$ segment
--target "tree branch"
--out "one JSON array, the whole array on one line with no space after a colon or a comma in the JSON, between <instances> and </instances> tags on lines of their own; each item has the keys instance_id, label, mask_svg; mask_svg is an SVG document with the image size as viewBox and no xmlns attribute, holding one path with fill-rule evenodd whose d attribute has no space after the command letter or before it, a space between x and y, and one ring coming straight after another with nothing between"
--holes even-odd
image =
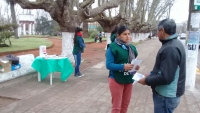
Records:
<instances>
[{"instance_id":1,"label":"tree branch","mask_svg":"<svg viewBox=\"0 0 200 113\"><path fill-rule=\"evenodd\" d=\"M54 2L53 0L45 0L33 2L31 2L28 0L13 0L20 5L23 9L46 9L46 6L50 6L55 3Z\"/></svg>"},{"instance_id":2,"label":"tree branch","mask_svg":"<svg viewBox=\"0 0 200 113\"><path fill-rule=\"evenodd\" d=\"M94 0L86 0L86 1L79 4L79 7L83 8L83 9L89 5L94 3Z\"/></svg>"},{"instance_id":3,"label":"tree branch","mask_svg":"<svg viewBox=\"0 0 200 113\"><path fill-rule=\"evenodd\" d=\"M158 6L160 2L160 0L153 0L152 4L151 2L151 7L149 12L148 15L148 20L147 21L151 23L154 17L153 17Z\"/></svg>"},{"instance_id":4,"label":"tree branch","mask_svg":"<svg viewBox=\"0 0 200 113\"><path fill-rule=\"evenodd\" d=\"M99 7L92 9L86 9L83 11L87 13L84 14L88 17L94 17L100 13L106 10L106 9L115 8L113 7L118 7L118 6L121 2L125 2L125 0L112 0L110 1L105 3Z\"/></svg>"},{"instance_id":5,"label":"tree branch","mask_svg":"<svg viewBox=\"0 0 200 113\"><path fill-rule=\"evenodd\" d=\"M56 3L59 7L59 8L63 8L64 4L63 5L64 1L62 0L57 0Z\"/></svg>"},{"instance_id":6,"label":"tree branch","mask_svg":"<svg viewBox=\"0 0 200 113\"><path fill-rule=\"evenodd\" d=\"M91 19L87 19L86 22L92 23L97 21L101 19L98 15L98 18L96 15L96 17Z\"/></svg>"}]
</instances>

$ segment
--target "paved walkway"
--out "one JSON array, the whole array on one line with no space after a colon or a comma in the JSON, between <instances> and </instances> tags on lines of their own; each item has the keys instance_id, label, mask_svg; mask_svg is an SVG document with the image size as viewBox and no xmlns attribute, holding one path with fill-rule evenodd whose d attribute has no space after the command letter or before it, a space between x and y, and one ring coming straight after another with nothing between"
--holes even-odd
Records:
<instances>
[{"instance_id":1,"label":"paved walkway","mask_svg":"<svg viewBox=\"0 0 200 113\"><path fill-rule=\"evenodd\" d=\"M108 86L107 80L108 76L108 72L105 67L105 63L104 61L84 71L85 77L80 78L76 78L72 76L64 83L59 80L59 76L58 72L53 80L53 84L51 87L49 84L49 78L39 83L37 81L36 73L26 76L22 77L0 84L0 97L10 97L6 99L11 99L16 101L12 103L0 108L0 113L110 113L111 103L111 98ZM150 87L141 85L137 83L134 87L130 106L129 107L128 113L153 113L153 106L152 95ZM138 59L142 59L143 61L140 69L140 73L148 73L152 68L154 64L156 54L161 45L158 40L149 40L137 46L139 53ZM192 92L186 91L185 95L181 97L181 102L177 109L176 109L175 113L200 113L200 75L197 75L196 84L196 90Z\"/></svg>"}]
</instances>

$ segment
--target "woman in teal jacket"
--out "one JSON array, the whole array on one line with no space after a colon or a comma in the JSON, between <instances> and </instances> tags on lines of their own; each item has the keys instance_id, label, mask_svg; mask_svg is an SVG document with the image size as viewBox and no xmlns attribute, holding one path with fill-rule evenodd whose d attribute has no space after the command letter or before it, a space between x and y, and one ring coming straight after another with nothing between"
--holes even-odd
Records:
<instances>
[{"instance_id":1,"label":"woman in teal jacket","mask_svg":"<svg viewBox=\"0 0 200 113\"><path fill-rule=\"evenodd\" d=\"M75 29L74 42L73 52L75 63L75 72L74 76L76 77L80 77L85 75L83 74L81 74L79 69L81 62L81 53L85 52L84 51L85 45L84 41L82 37L82 29L78 27Z\"/></svg>"},{"instance_id":2,"label":"woman in teal jacket","mask_svg":"<svg viewBox=\"0 0 200 113\"><path fill-rule=\"evenodd\" d=\"M135 65L131 64L131 61L136 58L138 54L135 46L130 43L131 42L130 31L126 26L120 26L118 29L117 33L117 37L115 38L114 42L110 44L108 50L107 48L106 57L106 66L109 71L109 77L108 82L109 80L109 86L112 98L112 108L111 113L127 113L129 102L130 104L130 101L132 93L132 89L134 80L132 78L134 74L135 73L129 73L128 70L131 70L134 66ZM139 66L138 67L137 65L136 70L139 70Z\"/></svg>"}]
</instances>

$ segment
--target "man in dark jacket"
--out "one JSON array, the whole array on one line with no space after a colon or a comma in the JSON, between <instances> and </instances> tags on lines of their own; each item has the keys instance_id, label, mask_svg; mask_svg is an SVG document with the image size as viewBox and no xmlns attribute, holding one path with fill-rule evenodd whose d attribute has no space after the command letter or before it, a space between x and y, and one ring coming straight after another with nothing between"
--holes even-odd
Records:
<instances>
[{"instance_id":1,"label":"man in dark jacket","mask_svg":"<svg viewBox=\"0 0 200 113\"><path fill-rule=\"evenodd\" d=\"M153 93L154 109L154 113L173 113L173 112L180 102L180 97L184 94L185 90L186 69L186 59L185 50L181 42L177 39L178 35L176 33L176 23L171 19L165 19L160 22L158 26L158 32L157 34L159 39L162 44L162 46L158 52L157 55L155 64L153 69L151 73L147 75L146 76L146 77L140 80L139 83L153 87L152 88Z\"/></svg>"}]
</instances>

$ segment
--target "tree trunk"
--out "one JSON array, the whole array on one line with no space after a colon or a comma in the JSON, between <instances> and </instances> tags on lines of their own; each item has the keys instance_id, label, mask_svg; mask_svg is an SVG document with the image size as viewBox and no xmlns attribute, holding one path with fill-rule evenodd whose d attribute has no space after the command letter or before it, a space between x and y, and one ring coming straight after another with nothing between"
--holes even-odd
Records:
<instances>
[{"instance_id":1,"label":"tree trunk","mask_svg":"<svg viewBox=\"0 0 200 113\"><path fill-rule=\"evenodd\" d=\"M73 44L74 33L72 32L62 32L62 56L67 56L69 58L71 62L74 62L74 58L72 53L73 49L74 42Z\"/></svg>"},{"instance_id":2,"label":"tree trunk","mask_svg":"<svg viewBox=\"0 0 200 113\"><path fill-rule=\"evenodd\" d=\"M11 15L12 19L12 23L17 25L17 23L15 11L14 6L15 4L13 0L11 0L10 5ZM18 33L18 27L16 27L15 29L14 27L15 38L18 39L19 38Z\"/></svg>"},{"instance_id":3,"label":"tree trunk","mask_svg":"<svg viewBox=\"0 0 200 113\"><path fill-rule=\"evenodd\" d=\"M88 29L88 22L85 22L84 20L83 25L83 38L89 38Z\"/></svg>"},{"instance_id":4,"label":"tree trunk","mask_svg":"<svg viewBox=\"0 0 200 113\"><path fill-rule=\"evenodd\" d=\"M107 44L110 44L111 42L111 38L110 40L111 35L110 31L109 33L107 32L105 33L106 37ZM105 50L107 50L107 46L106 44Z\"/></svg>"}]
</instances>

